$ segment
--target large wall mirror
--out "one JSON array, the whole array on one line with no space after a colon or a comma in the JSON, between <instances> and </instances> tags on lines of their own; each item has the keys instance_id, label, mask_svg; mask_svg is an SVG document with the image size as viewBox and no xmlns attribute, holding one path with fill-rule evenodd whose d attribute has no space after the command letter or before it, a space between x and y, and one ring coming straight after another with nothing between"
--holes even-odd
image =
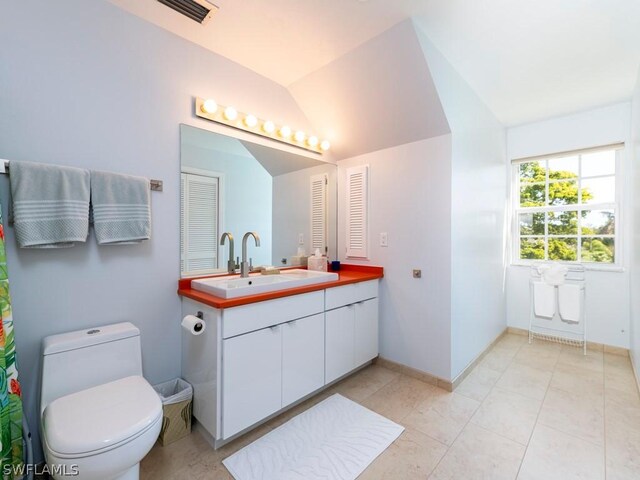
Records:
<instances>
[{"instance_id":1,"label":"large wall mirror","mask_svg":"<svg viewBox=\"0 0 640 480\"><path fill-rule=\"evenodd\" d=\"M221 237L224 232L231 232L235 241L234 256L241 256L242 238L246 232L256 232L260 238L260 246L256 247L252 237L248 243L248 254L254 267L272 265L277 267L292 266L301 254L312 255L317 248L331 259L336 257L337 231L336 227L337 207L336 165L319 160L186 125L181 125L181 276L192 276L228 273L229 241L221 246Z\"/></svg>"}]
</instances>

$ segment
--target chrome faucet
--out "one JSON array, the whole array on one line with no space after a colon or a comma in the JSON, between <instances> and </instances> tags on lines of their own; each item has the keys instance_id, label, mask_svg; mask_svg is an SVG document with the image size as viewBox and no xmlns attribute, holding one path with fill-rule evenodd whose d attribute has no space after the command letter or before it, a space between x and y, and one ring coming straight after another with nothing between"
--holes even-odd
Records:
<instances>
[{"instance_id":1,"label":"chrome faucet","mask_svg":"<svg viewBox=\"0 0 640 480\"><path fill-rule=\"evenodd\" d=\"M260 239L259 235L255 232L246 232L243 238L242 245L242 261L240 266L241 276L243 278L248 277L251 269L251 266L249 262L247 262L247 241L250 236L254 236L255 244L258 248L260 245Z\"/></svg>"},{"instance_id":2,"label":"chrome faucet","mask_svg":"<svg viewBox=\"0 0 640 480\"><path fill-rule=\"evenodd\" d=\"M229 254L228 258L227 267L228 273L233 274L238 267L237 262L238 259L234 260L234 239L233 235L229 232L224 232L221 237L220 245L225 246L225 239L229 238Z\"/></svg>"}]
</instances>

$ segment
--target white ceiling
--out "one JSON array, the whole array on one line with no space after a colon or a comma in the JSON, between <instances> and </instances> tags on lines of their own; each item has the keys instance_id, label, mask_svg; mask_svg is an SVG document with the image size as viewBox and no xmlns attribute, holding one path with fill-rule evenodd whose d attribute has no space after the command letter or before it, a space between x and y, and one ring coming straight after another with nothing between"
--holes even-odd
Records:
<instances>
[{"instance_id":1,"label":"white ceiling","mask_svg":"<svg viewBox=\"0 0 640 480\"><path fill-rule=\"evenodd\" d=\"M200 26L154 0L108 0L128 11L239 63L285 86L289 86L408 17L413 16L431 40L504 124L513 125L577 111L630 98L640 64L640 1L634 0L271 0L213 0L221 9L207 26Z\"/></svg>"}]
</instances>

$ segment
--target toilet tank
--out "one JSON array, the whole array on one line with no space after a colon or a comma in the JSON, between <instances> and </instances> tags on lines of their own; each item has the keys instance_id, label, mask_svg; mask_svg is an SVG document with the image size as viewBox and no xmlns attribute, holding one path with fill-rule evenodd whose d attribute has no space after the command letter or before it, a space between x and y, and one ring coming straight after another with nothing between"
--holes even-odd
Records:
<instances>
[{"instance_id":1,"label":"toilet tank","mask_svg":"<svg viewBox=\"0 0 640 480\"><path fill-rule=\"evenodd\" d=\"M142 375L142 367L140 337L140 330L129 322L126 322L46 337L43 341L43 360L41 374L41 412L51 401L63 396L133 375Z\"/></svg>"}]
</instances>

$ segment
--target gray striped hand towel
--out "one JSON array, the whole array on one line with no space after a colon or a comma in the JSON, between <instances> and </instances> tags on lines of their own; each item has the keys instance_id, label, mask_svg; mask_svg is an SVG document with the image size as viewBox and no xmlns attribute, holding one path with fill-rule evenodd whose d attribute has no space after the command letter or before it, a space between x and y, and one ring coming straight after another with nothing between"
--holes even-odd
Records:
<instances>
[{"instance_id":1,"label":"gray striped hand towel","mask_svg":"<svg viewBox=\"0 0 640 480\"><path fill-rule=\"evenodd\" d=\"M85 242L88 234L89 219L90 177L88 170L20 161L12 161L10 167L10 181L15 232L18 245L23 248L61 248L73 246L75 242Z\"/></svg>"},{"instance_id":2,"label":"gray striped hand towel","mask_svg":"<svg viewBox=\"0 0 640 480\"><path fill-rule=\"evenodd\" d=\"M111 245L137 243L150 239L151 233L150 198L150 182L147 178L97 171L91 171L91 200L93 220L96 237L99 245Z\"/></svg>"}]
</instances>

